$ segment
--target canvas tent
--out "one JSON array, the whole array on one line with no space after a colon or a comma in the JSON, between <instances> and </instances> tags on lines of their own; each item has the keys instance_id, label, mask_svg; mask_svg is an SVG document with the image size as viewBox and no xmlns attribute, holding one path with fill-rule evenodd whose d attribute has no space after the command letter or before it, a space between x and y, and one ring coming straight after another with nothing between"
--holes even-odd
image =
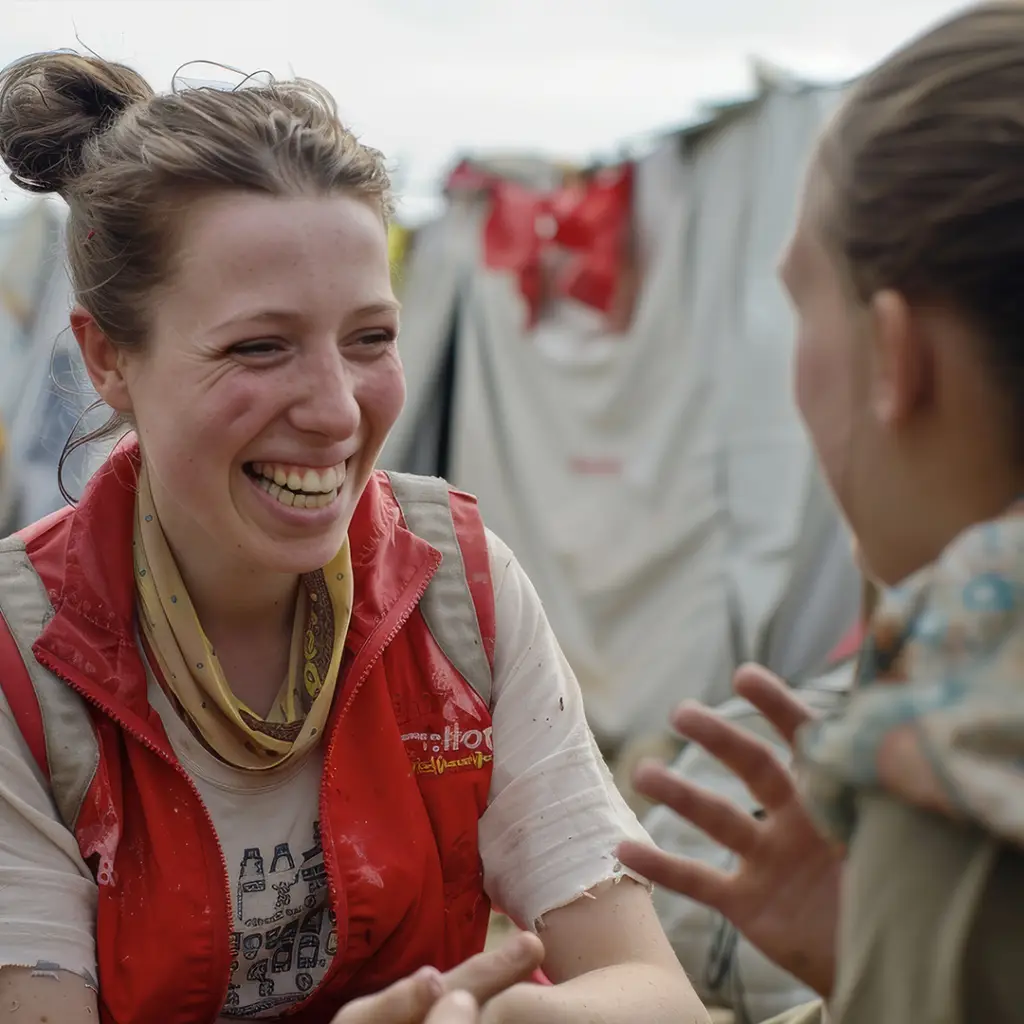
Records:
<instances>
[{"instance_id":1,"label":"canvas tent","mask_svg":"<svg viewBox=\"0 0 1024 1024\"><path fill-rule=\"evenodd\" d=\"M7 511L0 532L18 528L64 505L57 483L57 464L65 441L96 396L85 375L75 343L67 328L72 296L64 260L62 234L65 209L59 202L40 199L23 205L0 225L0 418L5 432L3 502ZM73 456L63 474L70 491L77 495L103 453L94 449Z\"/></svg>"},{"instance_id":2,"label":"canvas tent","mask_svg":"<svg viewBox=\"0 0 1024 1024\"><path fill-rule=\"evenodd\" d=\"M589 306L566 298L530 327L517 275L488 266L485 241L493 196L454 189L445 215L419 232L405 269L402 351L408 373L410 402L383 455L392 467L439 473L478 496L486 522L513 547L535 584L582 685L592 726L607 748L662 726L666 712L684 696L725 701L735 664L756 657L795 679L816 669L857 614L858 582L845 532L817 471L790 395L793 322L775 275L775 264L791 225L804 162L839 90L766 79L756 100L721 110L698 128L667 136L634 166L630 221L641 281L629 327L613 334ZM542 174L517 168L502 174L543 189Z\"/></svg>"}]
</instances>

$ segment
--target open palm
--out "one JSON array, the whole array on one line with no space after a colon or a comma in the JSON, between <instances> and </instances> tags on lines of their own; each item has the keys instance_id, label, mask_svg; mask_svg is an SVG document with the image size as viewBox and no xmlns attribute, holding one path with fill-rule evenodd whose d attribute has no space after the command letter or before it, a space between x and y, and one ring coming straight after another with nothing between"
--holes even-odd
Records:
<instances>
[{"instance_id":1,"label":"open palm","mask_svg":"<svg viewBox=\"0 0 1024 1024\"><path fill-rule=\"evenodd\" d=\"M825 997L830 993L834 975L835 942L842 851L820 836L800 800L791 773L764 741L726 721L704 706L687 702L676 711L672 722L681 734L705 748L739 778L763 808L755 817L725 798L687 782L660 765L647 763L638 769L634 781L639 792L667 806L738 856L737 868L730 873L638 843L624 843L618 852L620 860L652 881L718 911L769 958ZM788 743L811 714L778 677L758 666L747 666L736 672L735 691L756 706Z\"/></svg>"}]
</instances>

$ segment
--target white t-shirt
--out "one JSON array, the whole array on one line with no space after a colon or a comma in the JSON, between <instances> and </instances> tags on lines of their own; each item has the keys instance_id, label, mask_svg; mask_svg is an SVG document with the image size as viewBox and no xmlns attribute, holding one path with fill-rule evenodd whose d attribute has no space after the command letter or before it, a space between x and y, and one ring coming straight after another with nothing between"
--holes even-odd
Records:
<instances>
[{"instance_id":1,"label":"white t-shirt","mask_svg":"<svg viewBox=\"0 0 1024 1024\"><path fill-rule=\"evenodd\" d=\"M586 722L579 686L553 634L535 590L508 547L488 531L487 537L496 604L496 633L493 694L493 772L488 807L478 825L487 894L511 916L534 927L547 912L566 905L600 882L630 873L616 861L612 850L624 838L646 839L644 831L615 788ZM273 1017L304 997L321 980L336 949L336 931L328 897L317 817L323 753L318 745L303 759L256 775L227 766L207 752L183 724L158 686L151 682L150 699L183 766L193 780L209 812L227 861L235 923L231 985L223 1014L245 1018ZM61 822L49 792L0 692L0 966L48 964L92 977L96 975L95 934L97 887L72 835Z\"/></svg>"}]
</instances>

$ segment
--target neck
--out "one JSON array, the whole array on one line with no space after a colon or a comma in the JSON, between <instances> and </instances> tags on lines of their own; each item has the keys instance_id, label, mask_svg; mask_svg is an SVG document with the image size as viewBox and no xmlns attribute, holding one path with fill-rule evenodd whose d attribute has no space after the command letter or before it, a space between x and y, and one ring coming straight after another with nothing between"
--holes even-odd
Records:
<instances>
[{"instance_id":1,"label":"neck","mask_svg":"<svg viewBox=\"0 0 1024 1024\"><path fill-rule=\"evenodd\" d=\"M280 633L287 643L291 633L299 585L299 576L255 571L249 567L226 563L223 559L196 557L197 553L180 551L172 539L167 538L195 611L206 633L212 640L216 634L245 632L253 634Z\"/></svg>"},{"instance_id":2,"label":"neck","mask_svg":"<svg viewBox=\"0 0 1024 1024\"><path fill-rule=\"evenodd\" d=\"M199 552L190 544L187 553L168 536L168 541L203 631L216 652L227 684L237 698L258 715L267 716L287 674L299 582L299 576L252 571L249 567L229 563L212 552Z\"/></svg>"},{"instance_id":3,"label":"neck","mask_svg":"<svg viewBox=\"0 0 1024 1024\"><path fill-rule=\"evenodd\" d=\"M238 557L224 544L198 530L181 528L175 517L173 502L162 501L158 483L151 480L153 499L163 532L198 618L208 637L216 644L226 637L259 637L263 645L278 638L285 646L289 645L300 580L299 575L269 571Z\"/></svg>"},{"instance_id":4,"label":"neck","mask_svg":"<svg viewBox=\"0 0 1024 1024\"><path fill-rule=\"evenodd\" d=\"M288 674L300 577L296 574L279 573L255 567L232 548L191 524L179 522L175 516L176 506L150 481L153 504L167 543L205 636L215 650L226 684L238 699L259 716L268 714Z\"/></svg>"},{"instance_id":5,"label":"neck","mask_svg":"<svg viewBox=\"0 0 1024 1024\"><path fill-rule=\"evenodd\" d=\"M904 478L905 489L902 498L895 496L884 515L889 519L887 551L880 561L878 575L885 584L894 585L940 558L943 552L960 534L974 526L999 517L1024 494L1024 473L1009 467L1006 462L986 458L980 446L974 450L973 463L966 458L959 466L936 464L933 472L920 473L913 479L909 470Z\"/></svg>"}]
</instances>

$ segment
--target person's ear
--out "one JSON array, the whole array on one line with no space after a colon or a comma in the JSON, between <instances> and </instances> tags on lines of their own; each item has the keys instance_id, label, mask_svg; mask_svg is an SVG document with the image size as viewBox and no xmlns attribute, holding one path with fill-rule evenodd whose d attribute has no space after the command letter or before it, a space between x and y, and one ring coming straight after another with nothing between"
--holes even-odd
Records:
<instances>
[{"instance_id":1,"label":"person's ear","mask_svg":"<svg viewBox=\"0 0 1024 1024\"><path fill-rule=\"evenodd\" d=\"M101 329L87 310L77 305L71 313L70 324L80 349L85 367L92 383L101 399L116 412L126 414L132 413L132 403L123 371L122 352Z\"/></svg>"},{"instance_id":2,"label":"person's ear","mask_svg":"<svg viewBox=\"0 0 1024 1024\"><path fill-rule=\"evenodd\" d=\"M872 297L869 310L872 353L870 389L872 412L882 425L892 428L900 427L930 398L934 355L922 323L903 295L893 290L883 290Z\"/></svg>"}]
</instances>

